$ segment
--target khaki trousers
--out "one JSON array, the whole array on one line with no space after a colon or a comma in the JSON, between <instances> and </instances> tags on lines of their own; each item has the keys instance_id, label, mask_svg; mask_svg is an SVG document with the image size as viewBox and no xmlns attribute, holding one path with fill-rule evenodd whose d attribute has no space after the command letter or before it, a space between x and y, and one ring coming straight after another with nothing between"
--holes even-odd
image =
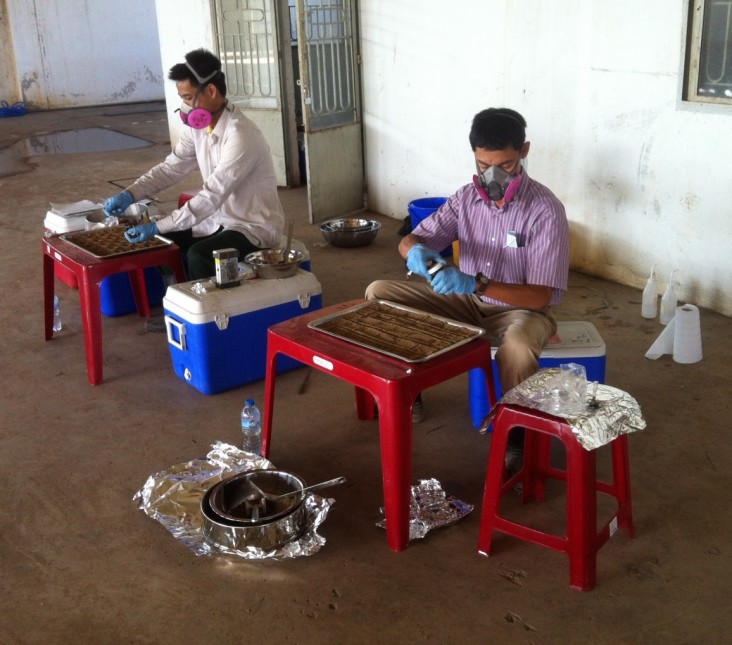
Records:
<instances>
[{"instance_id":1,"label":"khaki trousers","mask_svg":"<svg viewBox=\"0 0 732 645\"><path fill-rule=\"evenodd\" d=\"M366 298L386 300L483 328L489 340L497 349L495 358L503 393L507 391L538 371L538 358L544 346L556 331L556 322L549 310L531 310L485 303L476 296L453 295L445 296L436 294L427 282L395 281L380 280L371 283L366 289Z\"/></svg>"}]
</instances>

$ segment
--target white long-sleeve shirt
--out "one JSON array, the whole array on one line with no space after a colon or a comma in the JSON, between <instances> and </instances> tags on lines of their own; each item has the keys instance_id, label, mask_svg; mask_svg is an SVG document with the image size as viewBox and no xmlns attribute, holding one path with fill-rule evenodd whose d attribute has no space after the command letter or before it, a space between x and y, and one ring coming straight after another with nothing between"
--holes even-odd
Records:
<instances>
[{"instance_id":1,"label":"white long-sleeve shirt","mask_svg":"<svg viewBox=\"0 0 732 645\"><path fill-rule=\"evenodd\" d=\"M277 181L269 145L256 125L236 108L228 105L221 115L213 131L186 128L171 154L132 184L128 189L136 201L153 196L183 179L198 167L204 180L203 188L181 208L156 222L161 234L192 228L194 237L214 234L220 226L243 233L254 244L262 248L280 246L284 225L284 215L277 191Z\"/></svg>"}]
</instances>

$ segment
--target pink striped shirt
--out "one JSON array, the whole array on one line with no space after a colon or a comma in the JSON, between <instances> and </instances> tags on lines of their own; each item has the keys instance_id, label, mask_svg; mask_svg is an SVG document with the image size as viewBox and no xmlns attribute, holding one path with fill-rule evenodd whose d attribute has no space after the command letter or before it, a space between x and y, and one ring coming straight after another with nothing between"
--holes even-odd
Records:
<instances>
[{"instance_id":1,"label":"pink striped shirt","mask_svg":"<svg viewBox=\"0 0 732 645\"><path fill-rule=\"evenodd\" d=\"M553 288L550 306L559 304L567 288L569 264L569 228L563 205L551 191L540 183L530 179L524 170L524 176L517 194L510 203L499 209L493 202L487 203L480 197L472 183L462 187L436 212L423 220L413 231L430 249L441 250L456 240L460 243L459 262L461 271L470 274L481 272L491 279L504 283L548 286ZM486 302L501 305L507 304L487 297L481 297Z\"/></svg>"}]
</instances>

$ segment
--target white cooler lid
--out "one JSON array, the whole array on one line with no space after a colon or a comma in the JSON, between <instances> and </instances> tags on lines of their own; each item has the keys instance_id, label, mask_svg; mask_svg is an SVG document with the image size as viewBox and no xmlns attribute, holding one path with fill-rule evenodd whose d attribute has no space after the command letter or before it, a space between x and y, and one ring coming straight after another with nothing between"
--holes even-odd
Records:
<instances>
[{"instance_id":1,"label":"white cooler lid","mask_svg":"<svg viewBox=\"0 0 732 645\"><path fill-rule=\"evenodd\" d=\"M222 314L232 317L264 309L295 300L303 299L303 310L309 306L309 298L322 294L321 285L313 273L299 269L297 273L289 278L275 279L259 279L243 280L240 286L223 289L217 288L213 278L205 280L196 280L169 286L162 303L165 310L193 324L203 324L213 321ZM206 293L195 293L194 286L200 283L206 288Z\"/></svg>"},{"instance_id":2,"label":"white cooler lid","mask_svg":"<svg viewBox=\"0 0 732 645\"><path fill-rule=\"evenodd\" d=\"M558 321L557 333L544 348L541 354L541 358L552 358L556 359L567 358L599 357L606 355L606 349L604 341L592 323L584 321ZM495 358L496 349L494 346L491 351Z\"/></svg>"}]
</instances>

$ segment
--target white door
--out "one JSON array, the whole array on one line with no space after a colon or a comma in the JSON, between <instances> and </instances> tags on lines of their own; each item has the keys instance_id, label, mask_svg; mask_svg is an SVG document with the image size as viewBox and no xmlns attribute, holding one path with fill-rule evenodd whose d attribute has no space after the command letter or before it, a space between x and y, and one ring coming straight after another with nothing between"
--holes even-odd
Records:
<instances>
[{"instance_id":1,"label":"white door","mask_svg":"<svg viewBox=\"0 0 732 645\"><path fill-rule=\"evenodd\" d=\"M282 83L280 60L285 51L289 57L289 37L285 41L285 49L281 53L279 45L278 19L274 0L214 0L214 10L216 43L226 77L228 99L236 105L260 128L269 144L275 165L278 185L283 186L293 183L288 171L293 159L297 160L297 145L294 120L290 123L283 112ZM286 82L288 73L285 68L284 74Z\"/></svg>"},{"instance_id":2,"label":"white door","mask_svg":"<svg viewBox=\"0 0 732 645\"><path fill-rule=\"evenodd\" d=\"M358 56L357 46L358 40L355 0L297 0L297 11L300 75L303 110L304 138L310 221L315 222L364 210L364 187Z\"/></svg>"}]
</instances>

